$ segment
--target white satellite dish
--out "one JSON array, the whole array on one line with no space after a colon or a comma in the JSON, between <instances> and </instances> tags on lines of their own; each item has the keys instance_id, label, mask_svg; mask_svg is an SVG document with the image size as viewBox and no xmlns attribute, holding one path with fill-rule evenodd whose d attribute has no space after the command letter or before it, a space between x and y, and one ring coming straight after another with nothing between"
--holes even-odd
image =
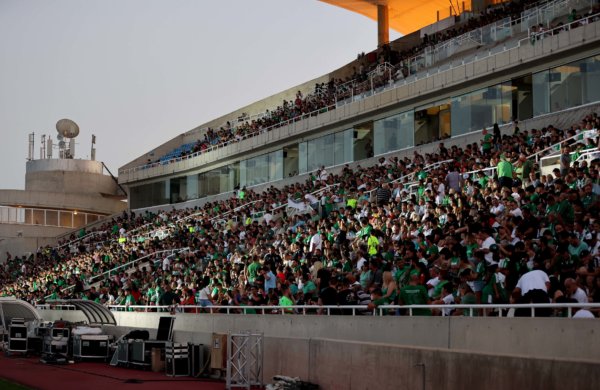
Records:
<instances>
[{"instance_id":1,"label":"white satellite dish","mask_svg":"<svg viewBox=\"0 0 600 390\"><path fill-rule=\"evenodd\" d=\"M79 126L73 121L69 119L60 119L56 124L56 128L59 134L66 138L76 138L79 134Z\"/></svg>"}]
</instances>

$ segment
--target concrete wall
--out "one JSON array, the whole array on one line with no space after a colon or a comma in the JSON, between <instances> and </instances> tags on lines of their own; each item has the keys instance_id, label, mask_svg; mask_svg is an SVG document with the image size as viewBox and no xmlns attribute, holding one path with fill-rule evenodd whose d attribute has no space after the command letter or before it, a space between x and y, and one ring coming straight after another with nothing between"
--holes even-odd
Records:
<instances>
[{"instance_id":1,"label":"concrete wall","mask_svg":"<svg viewBox=\"0 0 600 390\"><path fill-rule=\"evenodd\" d=\"M71 231L71 229L56 227L48 227L32 225L8 224L0 224L0 263L6 260L6 252L10 252L14 256L19 256L23 255L27 252L35 252L41 246L56 244L56 236L66 231Z\"/></svg>"},{"instance_id":2,"label":"concrete wall","mask_svg":"<svg viewBox=\"0 0 600 390\"><path fill-rule=\"evenodd\" d=\"M175 322L175 337L178 342L194 341L208 342L212 333L223 333L259 330L269 337L290 337L304 339L319 338L435 348L454 350L466 350L482 353L517 355L526 357L547 358L557 357L600 362L600 353L597 343L591 342L596 339L600 324L599 320L583 320L560 318L513 318L419 317L321 316L310 316L195 314L179 313ZM113 312L118 325L127 328L141 328L156 329L160 316L169 315L165 313ZM66 319L74 313L63 311L40 311L40 315L46 319L55 319L57 315Z\"/></svg>"},{"instance_id":3,"label":"concrete wall","mask_svg":"<svg viewBox=\"0 0 600 390\"><path fill-rule=\"evenodd\" d=\"M416 364L425 363L426 389L464 389L470 383L489 389L563 389L567 387L577 389L597 389L600 385L600 354L597 341L598 320L586 320L551 318L384 317L247 315L177 314L174 326L174 341L200 343L210 346L212 333L230 333L250 330L264 332L264 377L268 382L272 376L279 374L294 376L319 384L323 389L421 389L422 368ZM133 329L149 329L153 338L161 316L170 315L165 313L114 312L118 325L105 327L106 333L119 336ZM40 314L44 320L62 319L76 321L82 320L79 312L40 310Z\"/></svg>"},{"instance_id":4,"label":"concrete wall","mask_svg":"<svg viewBox=\"0 0 600 390\"><path fill-rule=\"evenodd\" d=\"M437 349L405 347L379 344L320 339L308 340L309 359L302 359L306 346L297 344L290 351L296 355L295 366L308 368L308 379L326 389L465 389L470 388L501 389L597 389L600 385L600 364L596 362L570 361L560 357L556 359L534 359L516 356L505 356L473 353L465 351L446 351ZM269 345L273 350L286 351L290 341L284 339ZM281 368L287 368L286 352L279 354ZM272 367L265 366L265 374L272 372ZM425 382L423 387L422 381L423 369L425 370ZM270 352L265 346L265 354Z\"/></svg>"},{"instance_id":5,"label":"concrete wall","mask_svg":"<svg viewBox=\"0 0 600 390\"><path fill-rule=\"evenodd\" d=\"M120 193L118 187L112 177L103 174L102 163L98 161L84 160L58 159L43 159L39 160L28 161L26 167L25 189L28 191L44 191L72 193L86 193L98 195L100 193L115 195Z\"/></svg>"}]
</instances>

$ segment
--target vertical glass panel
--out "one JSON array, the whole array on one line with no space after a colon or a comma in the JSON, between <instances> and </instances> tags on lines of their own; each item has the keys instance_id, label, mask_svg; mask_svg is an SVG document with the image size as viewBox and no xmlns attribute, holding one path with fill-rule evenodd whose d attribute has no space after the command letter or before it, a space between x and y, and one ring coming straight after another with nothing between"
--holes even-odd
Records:
<instances>
[{"instance_id":1,"label":"vertical glass panel","mask_svg":"<svg viewBox=\"0 0 600 390\"><path fill-rule=\"evenodd\" d=\"M86 218L87 222L87 224L94 222L95 222L100 219L100 217L96 215L92 214L87 214Z\"/></svg>"},{"instance_id":2,"label":"vertical glass panel","mask_svg":"<svg viewBox=\"0 0 600 390\"><path fill-rule=\"evenodd\" d=\"M169 184L168 186L170 195L169 203L174 203L181 202L184 200L182 196L181 179L182 178L174 178L168 180Z\"/></svg>"},{"instance_id":3,"label":"vertical glass panel","mask_svg":"<svg viewBox=\"0 0 600 390\"><path fill-rule=\"evenodd\" d=\"M20 223L24 223L25 221L25 209L19 208L17 210L17 222Z\"/></svg>"},{"instance_id":4,"label":"vertical glass panel","mask_svg":"<svg viewBox=\"0 0 600 390\"><path fill-rule=\"evenodd\" d=\"M269 154L269 181L279 180L283 178L284 167L283 150L279 150Z\"/></svg>"},{"instance_id":5,"label":"vertical glass panel","mask_svg":"<svg viewBox=\"0 0 600 390\"><path fill-rule=\"evenodd\" d=\"M419 107L415 109L414 118L414 144L417 145L425 144L449 137L454 130L452 127L451 99L447 101L441 101L431 105Z\"/></svg>"},{"instance_id":6,"label":"vertical glass panel","mask_svg":"<svg viewBox=\"0 0 600 390\"><path fill-rule=\"evenodd\" d=\"M398 117L396 115L374 121L373 131L374 137L374 154L377 155L383 154L392 150L397 150L397 129L399 128Z\"/></svg>"},{"instance_id":7,"label":"vertical glass panel","mask_svg":"<svg viewBox=\"0 0 600 390\"><path fill-rule=\"evenodd\" d=\"M528 75L511 81L512 88L512 103L511 107L512 113L512 118L522 120L533 118L533 79L532 75Z\"/></svg>"},{"instance_id":8,"label":"vertical glass panel","mask_svg":"<svg viewBox=\"0 0 600 390\"><path fill-rule=\"evenodd\" d=\"M594 56L581 61L580 67L582 80L581 78L583 100L583 104L600 101L600 56Z\"/></svg>"},{"instance_id":9,"label":"vertical glass panel","mask_svg":"<svg viewBox=\"0 0 600 390\"><path fill-rule=\"evenodd\" d=\"M499 85L498 86L501 96L501 100L497 102L499 104L496 108L496 115L495 123L502 124L511 122L517 116L513 116L512 111L513 113L512 103L513 105L512 97L514 88L510 80Z\"/></svg>"},{"instance_id":10,"label":"vertical glass panel","mask_svg":"<svg viewBox=\"0 0 600 390\"><path fill-rule=\"evenodd\" d=\"M232 182L230 172L230 166L228 165L229 166L222 167L217 170L218 171L219 179L219 193L221 193L228 192L233 190L233 186L231 186Z\"/></svg>"},{"instance_id":11,"label":"vertical glass panel","mask_svg":"<svg viewBox=\"0 0 600 390\"><path fill-rule=\"evenodd\" d=\"M374 153L373 146L373 122L371 121L355 126L353 134L353 149L354 161L359 161L368 158L373 157Z\"/></svg>"},{"instance_id":12,"label":"vertical glass panel","mask_svg":"<svg viewBox=\"0 0 600 390\"><path fill-rule=\"evenodd\" d=\"M439 121L438 138L435 140L449 138L451 135L451 116L450 103L448 102L447 104L443 104L439 106L440 111L438 115L439 117Z\"/></svg>"},{"instance_id":13,"label":"vertical glass panel","mask_svg":"<svg viewBox=\"0 0 600 390\"><path fill-rule=\"evenodd\" d=\"M311 141L307 141L307 172L309 172L313 171L319 167L318 162L318 157L317 153L318 153L317 147L318 141L316 140L309 140Z\"/></svg>"},{"instance_id":14,"label":"vertical glass panel","mask_svg":"<svg viewBox=\"0 0 600 390\"><path fill-rule=\"evenodd\" d=\"M337 165L345 163L345 131L334 133L334 165Z\"/></svg>"},{"instance_id":15,"label":"vertical glass panel","mask_svg":"<svg viewBox=\"0 0 600 390\"><path fill-rule=\"evenodd\" d=\"M86 214L84 213L78 213L73 216L74 218L74 227L76 228L84 226L86 223Z\"/></svg>"},{"instance_id":16,"label":"vertical glass panel","mask_svg":"<svg viewBox=\"0 0 600 390\"><path fill-rule=\"evenodd\" d=\"M31 209L25 209L25 224L33 224L33 210Z\"/></svg>"},{"instance_id":17,"label":"vertical glass panel","mask_svg":"<svg viewBox=\"0 0 600 390\"><path fill-rule=\"evenodd\" d=\"M220 174L220 169L216 169L208 172L208 195L212 195L219 194L220 192L221 179Z\"/></svg>"},{"instance_id":18,"label":"vertical glass panel","mask_svg":"<svg viewBox=\"0 0 600 390\"><path fill-rule=\"evenodd\" d=\"M334 165L334 134L330 134L320 138L319 151L319 165L329 167Z\"/></svg>"},{"instance_id":19,"label":"vertical glass panel","mask_svg":"<svg viewBox=\"0 0 600 390\"><path fill-rule=\"evenodd\" d=\"M191 199L196 199L199 197L198 194L198 175L189 175L187 176L186 177L186 199L190 200Z\"/></svg>"},{"instance_id":20,"label":"vertical glass panel","mask_svg":"<svg viewBox=\"0 0 600 390\"><path fill-rule=\"evenodd\" d=\"M38 225L46 225L45 216L44 210L33 209L33 224Z\"/></svg>"},{"instance_id":21,"label":"vertical glass panel","mask_svg":"<svg viewBox=\"0 0 600 390\"><path fill-rule=\"evenodd\" d=\"M299 173L303 174L304 173L308 172L308 147L307 142L303 142L299 144L298 164L299 166Z\"/></svg>"},{"instance_id":22,"label":"vertical glass panel","mask_svg":"<svg viewBox=\"0 0 600 390\"><path fill-rule=\"evenodd\" d=\"M580 105L582 100L581 75L579 62L573 62L573 63L555 68L550 69L549 74L550 102L551 111L555 112Z\"/></svg>"},{"instance_id":23,"label":"vertical glass panel","mask_svg":"<svg viewBox=\"0 0 600 390\"><path fill-rule=\"evenodd\" d=\"M375 155L381 154L402 149L413 145L413 112L409 111L376 121L374 123L374 151Z\"/></svg>"},{"instance_id":24,"label":"vertical glass panel","mask_svg":"<svg viewBox=\"0 0 600 390\"><path fill-rule=\"evenodd\" d=\"M171 188L170 183L171 179L166 179L163 186L160 186L164 188L164 200L167 201L163 203L169 203L172 198L171 195ZM156 204L160 204L162 203L158 203Z\"/></svg>"},{"instance_id":25,"label":"vertical glass panel","mask_svg":"<svg viewBox=\"0 0 600 390\"><path fill-rule=\"evenodd\" d=\"M231 190L235 189L240 187L240 163L234 163L229 166L230 169L229 174L230 186Z\"/></svg>"},{"instance_id":26,"label":"vertical glass panel","mask_svg":"<svg viewBox=\"0 0 600 390\"><path fill-rule=\"evenodd\" d=\"M46 210L46 221L45 225L50 226L59 226L58 213L57 211L51 210Z\"/></svg>"},{"instance_id":27,"label":"vertical glass panel","mask_svg":"<svg viewBox=\"0 0 600 390\"><path fill-rule=\"evenodd\" d=\"M73 227L73 222L72 220L73 216L72 212L62 211L59 212L60 226L63 227Z\"/></svg>"},{"instance_id":28,"label":"vertical glass panel","mask_svg":"<svg viewBox=\"0 0 600 390\"><path fill-rule=\"evenodd\" d=\"M248 185L247 169L247 160L242 160L240 163L239 168L240 188Z\"/></svg>"},{"instance_id":29,"label":"vertical glass panel","mask_svg":"<svg viewBox=\"0 0 600 390\"><path fill-rule=\"evenodd\" d=\"M470 94L466 94L457 97L453 97L451 101L451 124L452 122L451 131L453 136L468 133L471 129L471 113Z\"/></svg>"},{"instance_id":30,"label":"vertical glass panel","mask_svg":"<svg viewBox=\"0 0 600 390\"><path fill-rule=\"evenodd\" d=\"M549 83L549 71L541 71L543 72L536 73L532 75L533 97L533 117L549 113L550 112Z\"/></svg>"},{"instance_id":31,"label":"vertical glass panel","mask_svg":"<svg viewBox=\"0 0 600 390\"><path fill-rule=\"evenodd\" d=\"M355 139L353 138L354 130L352 129L348 129L343 132L344 134L344 163L346 163L354 161L353 140Z\"/></svg>"},{"instance_id":32,"label":"vertical glass panel","mask_svg":"<svg viewBox=\"0 0 600 390\"><path fill-rule=\"evenodd\" d=\"M285 148L283 152L284 168L283 177L290 177L297 174L299 169L299 145L296 145Z\"/></svg>"},{"instance_id":33,"label":"vertical glass panel","mask_svg":"<svg viewBox=\"0 0 600 390\"><path fill-rule=\"evenodd\" d=\"M409 111L399 115L400 119L399 140L399 149L402 149L410 147L414 145L414 111Z\"/></svg>"},{"instance_id":34,"label":"vertical glass panel","mask_svg":"<svg viewBox=\"0 0 600 390\"><path fill-rule=\"evenodd\" d=\"M257 164L256 165L256 173L252 184L257 184L264 183L269 181L269 156L270 155L266 154L261 156L256 157Z\"/></svg>"}]
</instances>

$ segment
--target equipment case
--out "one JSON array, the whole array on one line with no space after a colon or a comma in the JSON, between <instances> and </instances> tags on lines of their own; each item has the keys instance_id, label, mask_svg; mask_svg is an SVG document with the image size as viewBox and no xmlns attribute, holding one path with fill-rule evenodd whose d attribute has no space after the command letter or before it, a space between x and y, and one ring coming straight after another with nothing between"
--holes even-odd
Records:
<instances>
[{"instance_id":1,"label":"equipment case","mask_svg":"<svg viewBox=\"0 0 600 390\"><path fill-rule=\"evenodd\" d=\"M189 376L188 356L188 346L185 344L174 343L170 343L166 345L165 359L166 363L166 374L173 377L176 376Z\"/></svg>"},{"instance_id":2,"label":"equipment case","mask_svg":"<svg viewBox=\"0 0 600 390\"><path fill-rule=\"evenodd\" d=\"M73 357L76 359L107 359L109 355L110 335L75 335L73 338Z\"/></svg>"}]
</instances>

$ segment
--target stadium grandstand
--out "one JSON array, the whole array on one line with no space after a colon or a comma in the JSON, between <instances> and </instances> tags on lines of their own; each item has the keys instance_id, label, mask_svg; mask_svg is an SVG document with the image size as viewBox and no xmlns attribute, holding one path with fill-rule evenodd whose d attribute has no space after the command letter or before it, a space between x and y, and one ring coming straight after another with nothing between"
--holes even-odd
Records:
<instances>
[{"instance_id":1,"label":"stadium grandstand","mask_svg":"<svg viewBox=\"0 0 600 390\"><path fill-rule=\"evenodd\" d=\"M325 1L377 19L381 30L389 26L407 34L392 43L380 32L380 47L337 70L187 131L120 168L117 180L128 192L129 210L90 225L28 257L15 255L0 272L0 296L13 296L37 306L45 318L68 319L71 314L56 301L79 299L94 301L110 309L122 329L151 328L158 317L172 313L179 340L210 342L211 334L260 329L265 334L265 375L284 374L315 382L324 388L461 388L476 381L492 388L598 388L600 383L597 335L600 312L599 126L600 98L600 6L597 1L556 0L485 3L442 4L448 15L431 10L425 19L408 20L410 2Z\"/></svg>"}]
</instances>

